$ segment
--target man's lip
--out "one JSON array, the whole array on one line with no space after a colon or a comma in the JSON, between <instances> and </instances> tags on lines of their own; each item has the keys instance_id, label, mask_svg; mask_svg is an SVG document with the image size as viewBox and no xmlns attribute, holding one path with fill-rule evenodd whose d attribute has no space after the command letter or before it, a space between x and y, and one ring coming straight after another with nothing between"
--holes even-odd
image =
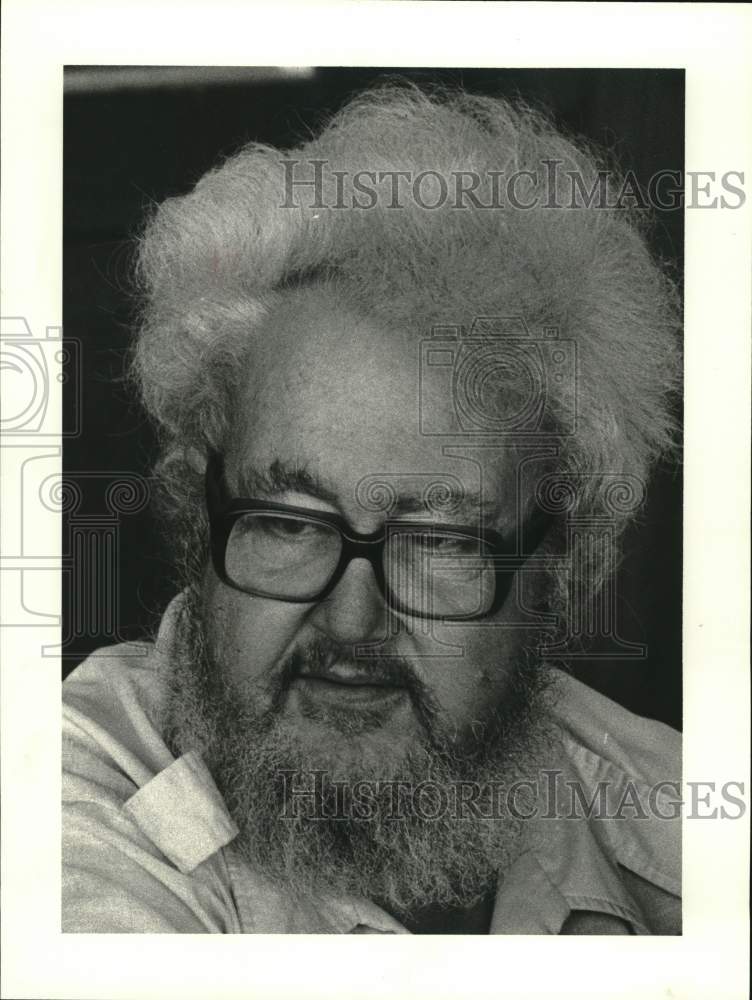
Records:
<instances>
[{"instance_id":1,"label":"man's lip","mask_svg":"<svg viewBox=\"0 0 752 1000\"><path fill-rule=\"evenodd\" d=\"M322 680L332 683L353 687L372 687L396 689L405 687L405 685L397 683L392 679L386 677L378 671L348 664L334 664L330 667L301 670L297 675L300 679L311 680Z\"/></svg>"},{"instance_id":2,"label":"man's lip","mask_svg":"<svg viewBox=\"0 0 752 1000\"><path fill-rule=\"evenodd\" d=\"M382 712L390 711L403 702L409 695L408 685L401 682L402 674L377 661L372 662L356 661L346 657L338 658L333 657L329 660L322 660L300 664L292 679L291 689L304 709L333 707L345 711L355 711L366 709Z\"/></svg>"},{"instance_id":3,"label":"man's lip","mask_svg":"<svg viewBox=\"0 0 752 1000\"><path fill-rule=\"evenodd\" d=\"M290 687L309 705L327 705L352 709L365 707L382 710L385 706L398 704L406 695L407 689L403 686L367 683L350 679L346 682L339 680L332 680L330 676L312 674L299 674Z\"/></svg>"}]
</instances>

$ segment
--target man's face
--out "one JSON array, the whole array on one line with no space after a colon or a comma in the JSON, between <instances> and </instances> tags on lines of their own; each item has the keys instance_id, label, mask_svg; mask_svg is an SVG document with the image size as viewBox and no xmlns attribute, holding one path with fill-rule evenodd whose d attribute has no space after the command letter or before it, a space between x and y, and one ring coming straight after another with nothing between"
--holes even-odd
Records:
<instances>
[{"instance_id":1,"label":"man's face","mask_svg":"<svg viewBox=\"0 0 752 1000\"><path fill-rule=\"evenodd\" d=\"M387 515L364 500L369 484L384 482L395 493L401 521L486 525L507 533L515 529L515 480L512 460L498 449L471 449L449 456L442 453L442 438L422 433L419 409L420 344L414 331L390 332L345 308L329 291L311 289L293 293L270 314L255 346L231 444L224 458L226 482L233 496L249 496L341 515L357 533L379 530ZM223 584L209 568L203 584L203 609L213 661L261 717L266 716L308 753L311 766L391 772L422 742L437 738L461 751L490 733L531 633L510 625L512 598L491 620L453 624L422 620L388 611L369 562L355 558L331 594L317 603L297 604L250 595ZM422 490L431 479L456 477L470 500L445 516L422 505ZM446 427L453 403L449 393L424 403L423 427ZM355 648L380 643L377 657L357 656Z\"/></svg>"}]
</instances>

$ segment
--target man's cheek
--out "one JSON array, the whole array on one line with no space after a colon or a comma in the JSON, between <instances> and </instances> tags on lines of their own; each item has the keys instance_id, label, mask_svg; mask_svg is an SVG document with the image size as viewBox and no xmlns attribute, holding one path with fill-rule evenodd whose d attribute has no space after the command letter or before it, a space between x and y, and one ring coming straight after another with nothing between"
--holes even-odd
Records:
<instances>
[{"instance_id":1,"label":"man's cheek","mask_svg":"<svg viewBox=\"0 0 752 1000\"><path fill-rule=\"evenodd\" d=\"M460 731L492 715L503 701L521 654L523 643L521 634L500 629L469 625L464 627L437 625L435 637L458 651L452 657L419 657L413 659L421 679L430 691L442 712Z\"/></svg>"},{"instance_id":2,"label":"man's cheek","mask_svg":"<svg viewBox=\"0 0 752 1000\"><path fill-rule=\"evenodd\" d=\"M233 591L220 584L211 588L206 604L208 629L214 655L235 681L260 678L277 668L295 644L304 616L301 606L259 598Z\"/></svg>"}]
</instances>

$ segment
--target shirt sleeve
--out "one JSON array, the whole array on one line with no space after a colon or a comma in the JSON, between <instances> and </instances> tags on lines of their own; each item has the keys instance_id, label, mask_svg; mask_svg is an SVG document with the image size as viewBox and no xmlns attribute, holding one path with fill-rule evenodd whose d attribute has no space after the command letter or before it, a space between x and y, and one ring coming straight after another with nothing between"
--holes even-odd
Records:
<instances>
[{"instance_id":1,"label":"shirt sleeve","mask_svg":"<svg viewBox=\"0 0 752 1000\"><path fill-rule=\"evenodd\" d=\"M234 933L240 930L221 840L194 860L187 871L138 822L138 812L129 807L163 771L163 765L171 759L144 705L148 701L129 679L130 668L112 658L91 664L64 686L62 845L62 930L68 933ZM165 808L165 836L179 832L180 812Z\"/></svg>"},{"instance_id":2,"label":"shirt sleeve","mask_svg":"<svg viewBox=\"0 0 752 1000\"><path fill-rule=\"evenodd\" d=\"M64 806L63 829L62 930L69 933L238 933L233 916L234 908L217 870L221 859L217 856L186 875L176 869L141 835L137 827L118 810L109 806L75 801Z\"/></svg>"}]
</instances>

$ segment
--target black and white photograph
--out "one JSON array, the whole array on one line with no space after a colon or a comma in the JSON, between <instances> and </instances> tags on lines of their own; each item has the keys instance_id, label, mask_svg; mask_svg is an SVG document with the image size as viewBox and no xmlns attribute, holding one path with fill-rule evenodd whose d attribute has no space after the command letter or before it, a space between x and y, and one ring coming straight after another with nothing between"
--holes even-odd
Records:
<instances>
[{"instance_id":1,"label":"black and white photograph","mask_svg":"<svg viewBox=\"0 0 752 1000\"><path fill-rule=\"evenodd\" d=\"M692 60L553 60L511 57L385 59L348 56L344 28L342 57L301 59L137 58L71 58L61 45L57 97L55 257L59 314L25 311L17 294L3 306L2 353L13 401L3 415L3 463L18 488L4 494L4 638L33 645L56 733L32 724L57 758L55 849L40 862L56 902L53 929L71 975L52 996L142 996L161 954L183 969L158 969L159 995L177 996L189 965L201 969L185 995L198 995L227 955L217 996L341 995L344 981L325 972L345 955L382 956L391 939L415 975L444 952L446 995L496 995L503 984L477 969L467 981L448 959L471 936L495 936L482 962L520 962L505 996L552 996L576 980L554 963L591 962L591 951L549 953L549 938L584 936L611 979L581 987L581 995L700 996L738 997L744 887L730 869L748 818L748 711L743 707L748 509L748 429L708 440L728 418L699 401L694 386L749 402L749 347L739 295L750 254L732 240L749 225L748 162L722 153L701 161L692 109L699 101ZM697 333L702 298L692 228L718 226L718 281L728 280L729 321ZM728 982L657 959L655 981L639 966L653 936L663 956L693 954L704 905L706 940L726 940ZM449 15L531 4L329 4L360 23ZM102 955L140 954L144 958L111 993ZM714 904L706 865L710 858L737 897ZM236 978L258 949L263 935L278 965ZM96 973L81 993L82 957L101 950ZM704 515L725 478L728 507ZM388 972L357 991L380 997ZM379 934L366 951L340 939ZM294 956L317 956L308 980ZM702 554L729 564L711 575Z\"/></svg>"},{"instance_id":2,"label":"black and white photograph","mask_svg":"<svg viewBox=\"0 0 752 1000\"><path fill-rule=\"evenodd\" d=\"M679 71L269 70L69 67L64 126L65 334L79 339L85 397L79 401L83 431L64 454L72 558L66 605L71 643L108 623L127 631L114 595L147 617L151 632L114 647L97 631L96 650L65 679L63 928L72 932L680 934L680 821L676 801L681 765L681 213L683 74ZM95 504L136 508L146 496L144 520L156 513L156 540Z\"/></svg>"}]
</instances>

